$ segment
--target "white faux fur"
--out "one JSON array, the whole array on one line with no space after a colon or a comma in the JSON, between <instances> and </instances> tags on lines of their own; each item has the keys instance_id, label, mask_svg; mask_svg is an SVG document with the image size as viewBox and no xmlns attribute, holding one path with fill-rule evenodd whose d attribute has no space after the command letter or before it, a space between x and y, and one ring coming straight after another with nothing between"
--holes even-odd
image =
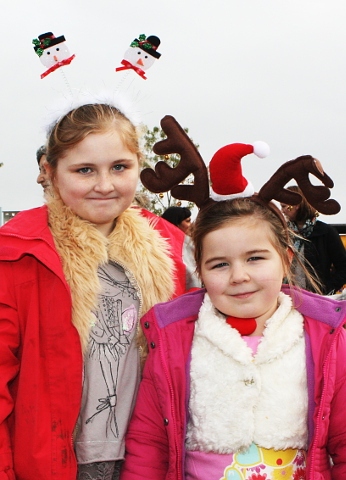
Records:
<instances>
[{"instance_id":1,"label":"white faux fur","mask_svg":"<svg viewBox=\"0 0 346 480\"><path fill-rule=\"evenodd\" d=\"M243 192L239 192L232 194L224 195L215 193L211 186L211 191L210 195L213 200L217 201L221 201L230 200L236 198L240 198L251 197L254 193L254 189L253 185L249 180L248 183L246 187Z\"/></svg>"},{"instance_id":2,"label":"white faux fur","mask_svg":"<svg viewBox=\"0 0 346 480\"><path fill-rule=\"evenodd\" d=\"M207 294L201 308L196 326L192 350L191 375L191 390L189 406L191 417L187 433L187 449L219 453L230 453L247 449L252 442L262 447L279 449L294 448L306 448L307 440L307 388L303 318L297 311L292 308L291 298L281 293L279 297L279 307L272 317L267 321L264 333L255 356L236 330L230 327L225 321L224 317L216 312Z\"/></svg>"},{"instance_id":3,"label":"white faux fur","mask_svg":"<svg viewBox=\"0 0 346 480\"><path fill-rule=\"evenodd\" d=\"M117 109L136 127L140 126L142 122L140 116L140 115L133 102L123 94L115 91L106 90L95 93L88 91L77 90L71 95L63 96L55 100L55 102L47 109L47 113L42 126L48 135L56 123L71 111L83 105L92 104L103 104L108 105Z\"/></svg>"}]
</instances>

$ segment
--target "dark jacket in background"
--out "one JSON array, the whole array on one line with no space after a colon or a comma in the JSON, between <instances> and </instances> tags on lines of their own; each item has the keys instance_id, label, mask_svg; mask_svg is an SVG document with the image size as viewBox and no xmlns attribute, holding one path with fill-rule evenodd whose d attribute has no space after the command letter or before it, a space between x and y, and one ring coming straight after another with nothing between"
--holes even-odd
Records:
<instances>
[{"instance_id":1,"label":"dark jacket in background","mask_svg":"<svg viewBox=\"0 0 346 480\"><path fill-rule=\"evenodd\" d=\"M315 270L322 284L324 294L334 293L342 287L346 282L346 252L343 244L336 229L330 225L317 220L312 233L304 243L304 255L306 259L312 266Z\"/></svg>"}]
</instances>

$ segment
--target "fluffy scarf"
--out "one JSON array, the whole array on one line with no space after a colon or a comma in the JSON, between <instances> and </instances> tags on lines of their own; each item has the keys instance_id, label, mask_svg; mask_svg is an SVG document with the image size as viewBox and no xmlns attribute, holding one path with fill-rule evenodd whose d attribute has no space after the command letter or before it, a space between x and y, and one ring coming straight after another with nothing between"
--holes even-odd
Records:
<instances>
[{"instance_id":1,"label":"fluffy scarf","mask_svg":"<svg viewBox=\"0 0 346 480\"><path fill-rule=\"evenodd\" d=\"M108 237L104 236L89 222L82 219L73 213L70 208L66 207L58 196L48 200L49 224L62 264L64 274L71 291L72 303L72 322L79 333L84 352L88 342L90 328L92 321L91 312L97 307L97 296L100 291L100 285L97 272L99 266L111 260L120 264L133 276L138 286L140 301L140 315L144 314L156 303L169 300L173 293L174 266L169 254L169 247L167 243L139 212L131 208L122 213L116 220L116 226ZM145 346L144 336L139 328L139 342L141 346Z\"/></svg>"}]
</instances>

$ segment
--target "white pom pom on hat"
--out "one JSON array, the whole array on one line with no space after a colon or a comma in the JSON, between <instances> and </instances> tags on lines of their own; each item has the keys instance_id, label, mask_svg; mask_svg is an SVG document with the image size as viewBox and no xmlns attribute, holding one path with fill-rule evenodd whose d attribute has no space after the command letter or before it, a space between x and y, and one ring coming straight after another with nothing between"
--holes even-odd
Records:
<instances>
[{"instance_id":1,"label":"white pom pom on hat","mask_svg":"<svg viewBox=\"0 0 346 480\"><path fill-rule=\"evenodd\" d=\"M241 159L246 155L253 153L260 158L264 158L269 155L270 151L269 145L262 141L257 141L252 144L248 144L234 143L221 148L214 155L209 165L209 169L211 185L211 198L216 201L221 201L241 197L248 197L254 195L254 187L242 174Z\"/></svg>"},{"instance_id":2,"label":"white pom pom on hat","mask_svg":"<svg viewBox=\"0 0 346 480\"><path fill-rule=\"evenodd\" d=\"M253 146L253 153L260 158L264 158L270 155L270 148L268 144L266 142L262 141L257 141L252 144Z\"/></svg>"}]
</instances>

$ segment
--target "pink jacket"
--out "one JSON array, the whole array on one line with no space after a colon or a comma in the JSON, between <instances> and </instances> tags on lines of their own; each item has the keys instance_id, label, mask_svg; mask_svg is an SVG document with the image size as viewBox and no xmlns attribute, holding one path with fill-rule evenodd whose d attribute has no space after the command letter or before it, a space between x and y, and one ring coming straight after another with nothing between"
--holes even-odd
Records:
<instances>
[{"instance_id":1,"label":"pink jacket","mask_svg":"<svg viewBox=\"0 0 346 480\"><path fill-rule=\"evenodd\" d=\"M142 318L142 326L147 338L150 352L146 363L135 410L129 428L126 442L127 452L121 480L184 480L185 438L188 412L189 386L189 370L190 354L195 322L204 296L204 290L198 290L182 296L170 302L157 305ZM346 330L346 302L318 296L307 292L293 291L294 303L305 318L307 369L309 396L308 426L309 430L309 444L307 470L307 480L340 480L346 477ZM330 467L330 456L335 466ZM288 289L284 287L285 293L290 293Z\"/></svg>"}]
</instances>

